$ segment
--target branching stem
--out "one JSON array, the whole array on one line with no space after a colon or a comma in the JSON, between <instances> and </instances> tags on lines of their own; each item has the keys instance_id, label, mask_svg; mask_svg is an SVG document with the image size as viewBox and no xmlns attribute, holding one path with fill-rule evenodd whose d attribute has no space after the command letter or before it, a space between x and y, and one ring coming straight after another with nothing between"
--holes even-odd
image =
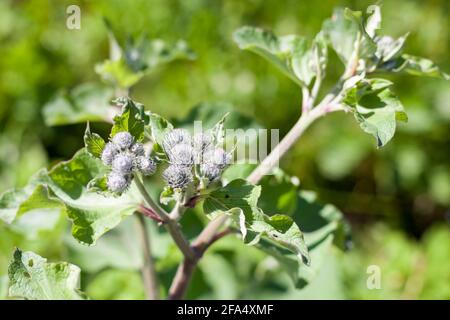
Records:
<instances>
[{"instance_id":1,"label":"branching stem","mask_svg":"<svg viewBox=\"0 0 450 320\"><path fill-rule=\"evenodd\" d=\"M313 109L306 108L297 122L288 133L281 141L250 175L247 179L249 182L255 184L259 182L264 175L269 174L272 169L277 165L279 161L303 134L310 124L322 116L330 112L344 110L339 104L340 93L333 92L325 96L321 102ZM191 260L185 259L180 265L171 286L169 293L169 299L182 299L199 259ZM219 230L228 220L228 216L224 215L220 215L208 224L193 243L192 248L197 251L197 256L200 257L209 246L217 237ZM303 107L307 106L311 97L304 92L303 101Z\"/></svg>"},{"instance_id":2,"label":"branching stem","mask_svg":"<svg viewBox=\"0 0 450 320\"><path fill-rule=\"evenodd\" d=\"M136 175L133 181L134 181L140 192L144 198L148 206L161 218L164 223L164 225L183 254L185 259L192 260L196 260L196 254L191 248L189 243L182 233L180 226L177 221L171 219L168 213L156 202L152 198L148 193L139 177Z\"/></svg>"}]
</instances>

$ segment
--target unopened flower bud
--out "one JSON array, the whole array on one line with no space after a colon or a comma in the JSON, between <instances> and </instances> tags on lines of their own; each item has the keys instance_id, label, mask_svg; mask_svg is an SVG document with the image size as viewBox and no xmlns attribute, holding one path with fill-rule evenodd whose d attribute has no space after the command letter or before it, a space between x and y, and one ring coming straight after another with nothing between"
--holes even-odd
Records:
<instances>
[{"instance_id":1,"label":"unopened flower bud","mask_svg":"<svg viewBox=\"0 0 450 320\"><path fill-rule=\"evenodd\" d=\"M191 137L188 131L184 129L175 129L166 134L163 141L163 146L165 151L168 152L175 146L179 144L191 144Z\"/></svg>"},{"instance_id":2,"label":"unopened flower bud","mask_svg":"<svg viewBox=\"0 0 450 320\"><path fill-rule=\"evenodd\" d=\"M102 162L106 165L111 165L114 158L117 154L119 151L117 147L112 143L108 142L104 147L101 157Z\"/></svg>"},{"instance_id":3,"label":"unopened flower bud","mask_svg":"<svg viewBox=\"0 0 450 320\"><path fill-rule=\"evenodd\" d=\"M195 159L194 159L196 164L200 164L202 162L203 154L209 149L213 147L213 136L210 134L200 132L200 133L195 134L193 140L193 146L195 155Z\"/></svg>"},{"instance_id":4,"label":"unopened flower bud","mask_svg":"<svg viewBox=\"0 0 450 320\"><path fill-rule=\"evenodd\" d=\"M176 165L186 166L190 166L193 164L194 160L194 154L193 149L190 144L186 144L182 143L184 144L178 144L173 147L167 154L169 158L171 164Z\"/></svg>"},{"instance_id":5,"label":"unopened flower bud","mask_svg":"<svg viewBox=\"0 0 450 320\"><path fill-rule=\"evenodd\" d=\"M136 142L131 146L130 151L136 156L145 156L145 152L144 147L142 143Z\"/></svg>"},{"instance_id":6,"label":"unopened flower bud","mask_svg":"<svg viewBox=\"0 0 450 320\"><path fill-rule=\"evenodd\" d=\"M193 181L193 176L192 172L190 168L183 166L171 165L163 172L163 177L164 179L170 187L183 189L187 187L187 185Z\"/></svg>"},{"instance_id":7,"label":"unopened flower bud","mask_svg":"<svg viewBox=\"0 0 450 320\"><path fill-rule=\"evenodd\" d=\"M124 131L122 132L120 132L116 133L112 139L112 142L118 147L123 150L127 149L131 147L134 141L134 139L132 135L128 132Z\"/></svg>"},{"instance_id":8,"label":"unopened flower bud","mask_svg":"<svg viewBox=\"0 0 450 320\"><path fill-rule=\"evenodd\" d=\"M126 190L130 184L131 180L128 176L122 174L114 171L112 171L108 176L107 180L107 184L108 188L111 192L115 192L120 193Z\"/></svg>"},{"instance_id":9,"label":"unopened flower bud","mask_svg":"<svg viewBox=\"0 0 450 320\"><path fill-rule=\"evenodd\" d=\"M122 174L128 174L132 172L133 168L133 164L134 158L131 154L125 153L118 153L113 160L112 165L112 170Z\"/></svg>"},{"instance_id":10,"label":"unopened flower bud","mask_svg":"<svg viewBox=\"0 0 450 320\"><path fill-rule=\"evenodd\" d=\"M143 175L150 175L154 173L156 169L156 162L151 158L147 156L140 156L135 159L136 164L136 167L140 170Z\"/></svg>"},{"instance_id":11,"label":"unopened flower bud","mask_svg":"<svg viewBox=\"0 0 450 320\"><path fill-rule=\"evenodd\" d=\"M221 148L215 148L213 149L207 150L203 156L203 163L208 163L216 165L220 170L223 170L226 166L230 164L231 160L231 155Z\"/></svg>"},{"instance_id":12,"label":"unopened flower bud","mask_svg":"<svg viewBox=\"0 0 450 320\"><path fill-rule=\"evenodd\" d=\"M205 163L200 165L200 175L205 178L206 178L211 182L218 180L221 174L222 170L216 165L209 163Z\"/></svg>"}]
</instances>

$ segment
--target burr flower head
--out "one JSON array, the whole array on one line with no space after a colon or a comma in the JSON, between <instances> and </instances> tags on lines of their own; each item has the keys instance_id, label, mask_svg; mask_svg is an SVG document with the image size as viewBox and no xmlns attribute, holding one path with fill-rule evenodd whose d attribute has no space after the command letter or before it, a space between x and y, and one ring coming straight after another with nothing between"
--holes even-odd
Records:
<instances>
[{"instance_id":1,"label":"burr flower head","mask_svg":"<svg viewBox=\"0 0 450 320\"><path fill-rule=\"evenodd\" d=\"M124 191L129 187L131 180L128 176L114 171L113 171L108 175L107 180L107 184L108 188L110 191L120 193Z\"/></svg>"},{"instance_id":2,"label":"burr flower head","mask_svg":"<svg viewBox=\"0 0 450 320\"><path fill-rule=\"evenodd\" d=\"M195 133L193 140L193 146L195 155L195 159L194 159L196 164L200 164L202 162L203 154L209 149L213 147L213 136L210 134L201 132L196 134Z\"/></svg>"},{"instance_id":3,"label":"burr flower head","mask_svg":"<svg viewBox=\"0 0 450 320\"><path fill-rule=\"evenodd\" d=\"M129 174L132 172L133 168L134 157L131 154L123 152L116 155L112 162L112 170L116 172L125 175L125 174Z\"/></svg>"},{"instance_id":4,"label":"burr flower head","mask_svg":"<svg viewBox=\"0 0 450 320\"><path fill-rule=\"evenodd\" d=\"M213 164L209 163L204 163L200 165L200 175L205 178L206 178L211 182L218 180L221 174L222 170L217 166Z\"/></svg>"},{"instance_id":5,"label":"burr flower head","mask_svg":"<svg viewBox=\"0 0 450 320\"><path fill-rule=\"evenodd\" d=\"M205 163L212 164L216 166L221 170L223 170L226 166L230 164L231 160L231 155L221 148L215 148L206 151L203 156L203 163Z\"/></svg>"},{"instance_id":6,"label":"burr flower head","mask_svg":"<svg viewBox=\"0 0 450 320\"><path fill-rule=\"evenodd\" d=\"M174 146L167 154L169 158L171 164L185 166L190 166L193 164L194 160L194 151L190 144L181 143Z\"/></svg>"},{"instance_id":7,"label":"burr flower head","mask_svg":"<svg viewBox=\"0 0 450 320\"><path fill-rule=\"evenodd\" d=\"M139 156L135 158L136 168L144 175L150 175L154 173L156 169L156 162L151 158L147 156Z\"/></svg>"},{"instance_id":8,"label":"burr flower head","mask_svg":"<svg viewBox=\"0 0 450 320\"><path fill-rule=\"evenodd\" d=\"M127 132L123 131L125 132L120 132L116 133L112 139L112 142L119 148L123 150L127 149L131 147L134 141L134 139L132 135L128 132Z\"/></svg>"},{"instance_id":9,"label":"burr flower head","mask_svg":"<svg viewBox=\"0 0 450 320\"><path fill-rule=\"evenodd\" d=\"M175 129L171 131L164 137L163 143L163 147L166 152L168 152L175 146L179 144L191 144L191 137L188 131L184 129Z\"/></svg>"},{"instance_id":10,"label":"burr flower head","mask_svg":"<svg viewBox=\"0 0 450 320\"><path fill-rule=\"evenodd\" d=\"M130 151L136 156L145 156L145 151L142 143L136 142L131 146Z\"/></svg>"},{"instance_id":11,"label":"burr flower head","mask_svg":"<svg viewBox=\"0 0 450 320\"><path fill-rule=\"evenodd\" d=\"M114 158L117 154L119 151L119 149L112 143L108 142L105 146L102 152L101 157L102 162L106 165L111 165Z\"/></svg>"},{"instance_id":12,"label":"burr flower head","mask_svg":"<svg viewBox=\"0 0 450 320\"><path fill-rule=\"evenodd\" d=\"M193 175L191 169L187 167L175 165L171 165L163 172L163 177L164 179L170 187L175 188L183 189L187 187L189 183L193 182Z\"/></svg>"}]
</instances>

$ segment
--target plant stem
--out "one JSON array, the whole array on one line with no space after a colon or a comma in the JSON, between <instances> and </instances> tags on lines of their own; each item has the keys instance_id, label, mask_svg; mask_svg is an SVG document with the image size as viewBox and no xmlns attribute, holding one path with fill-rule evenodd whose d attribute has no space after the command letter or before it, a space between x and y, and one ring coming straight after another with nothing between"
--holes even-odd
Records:
<instances>
[{"instance_id":1,"label":"plant stem","mask_svg":"<svg viewBox=\"0 0 450 320\"><path fill-rule=\"evenodd\" d=\"M159 287L153 260L151 248L151 244L146 225L143 215L138 212L136 213L137 220L137 228L143 251L143 265L141 271L143 279L145 293L148 300L159 300Z\"/></svg>"},{"instance_id":2,"label":"plant stem","mask_svg":"<svg viewBox=\"0 0 450 320\"><path fill-rule=\"evenodd\" d=\"M216 241L229 234L234 231L230 229L225 229L225 230L216 234L212 234L207 242L205 237L200 242L198 237L196 241L195 240L192 248L197 252L197 256L196 260L189 260L185 259L178 268L169 291L169 300L177 300L182 299L189 284L191 278L199 260L205 251Z\"/></svg>"},{"instance_id":3,"label":"plant stem","mask_svg":"<svg viewBox=\"0 0 450 320\"><path fill-rule=\"evenodd\" d=\"M156 203L151 197L146 190L145 187L139 177L136 175L134 179L136 185L150 208L164 221L164 225L183 254L186 259L192 260L196 260L196 254L191 248L189 243L184 236L179 225L177 221L171 219L167 212Z\"/></svg>"}]
</instances>

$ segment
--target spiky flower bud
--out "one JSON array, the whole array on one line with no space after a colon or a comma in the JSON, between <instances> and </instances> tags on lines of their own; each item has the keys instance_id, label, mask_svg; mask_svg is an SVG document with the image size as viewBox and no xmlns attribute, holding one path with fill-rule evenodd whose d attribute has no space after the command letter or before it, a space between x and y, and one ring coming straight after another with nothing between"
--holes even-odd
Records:
<instances>
[{"instance_id":1,"label":"spiky flower bud","mask_svg":"<svg viewBox=\"0 0 450 320\"><path fill-rule=\"evenodd\" d=\"M209 163L204 163L200 165L200 175L205 178L206 178L211 182L218 180L221 174L222 170L217 166L213 164Z\"/></svg>"},{"instance_id":2,"label":"spiky flower bud","mask_svg":"<svg viewBox=\"0 0 450 320\"><path fill-rule=\"evenodd\" d=\"M114 159L113 158L112 167L113 171L123 174L123 175L128 174L132 172L133 168L134 157L130 154L126 153L118 153Z\"/></svg>"},{"instance_id":3,"label":"spiky flower bud","mask_svg":"<svg viewBox=\"0 0 450 320\"><path fill-rule=\"evenodd\" d=\"M209 149L213 147L213 136L210 134L201 132L196 134L195 133L193 140L193 146L195 155L195 159L194 159L196 164L200 164L203 160L203 154Z\"/></svg>"},{"instance_id":4,"label":"spiky flower bud","mask_svg":"<svg viewBox=\"0 0 450 320\"><path fill-rule=\"evenodd\" d=\"M154 173L156 169L156 163L153 159L148 156L139 156L135 158L136 168L144 175L150 175Z\"/></svg>"},{"instance_id":5,"label":"spiky flower bud","mask_svg":"<svg viewBox=\"0 0 450 320\"><path fill-rule=\"evenodd\" d=\"M102 162L106 165L111 165L114 158L117 154L119 151L117 147L112 143L108 142L104 147L101 157Z\"/></svg>"},{"instance_id":6,"label":"spiky flower bud","mask_svg":"<svg viewBox=\"0 0 450 320\"><path fill-rule=\"evenodd\" d=\"M168 152L175 146L179 144L191 144L191 137L188 131L184 129L175 129L171 131L164 137L163 143L163 147L166 152Z\"/></svg>"},{"instance_id":7,"label":"spiky flower bud","mask_svg":"<svg viewBox=\"0 0 450 320\"><path fill-rule=\"evenodd\" d=\"M116 133L112 139L112 142L118 147L123 150L127 149L131 147L134 141L134 137L128 132L125 131L121 132Z\"/></svg>"},{"instance_id":8,"label":"spiky flower bud","mask_svg":"<svg viewBox=\"0 0 450 320\"><path fill-rule=\"evenodd\" d=\"M170 187L183 189L187 187L187 185L193 181L193 175L191 169L187 167L183 166L174 165L170 165L163 173L163 177L164 179Z\"/></svg>"},{"instance_id":9,"label":"spiky flower bud","mask_svg":"<svg viewBox=\"0 0 450 320\"><path fill-rule=\"evenodd\" d=\"M108 175L107 179L107 183L108 189L112 192L121 193L123 192L129 187L131 180L129 176L113 171Z\"/></svg>"},{"instance_id":10,"label":"spiky flower bud","mask_svg":"<svg viewBox=\"0 0 450 320\"><path fill-rule=\"evenodd\" d=\"M223 170L226 166L230 164L231 160L231 155L221 148L216 148L208 150L207 150L203 156L203 162L216 165L220 170Z\"/></svg>"},{"instance_id":11,"label":"spiky flower bud","mask_svg":"<svg viewBox=\"0 0 450 320\"><path fill-rule=\"evenodd\" d=\"M130 151L136 156L145 156L145 152L144 147L142 143L136 142L131 146Z\"/></svg>"},{"instance_id":12,"label":"spiky flower bud","mask_svg":"<svg viewBox=\"0 0 450 320\"><path fill-rule=\"evenodd\" d=\"M194 162L194 151L191 145L182 143L183 144L178 144L173 147L167 154L169 158L170 163L174 165L187 166L192 166Z\"/></svg>"}]
</instances>

